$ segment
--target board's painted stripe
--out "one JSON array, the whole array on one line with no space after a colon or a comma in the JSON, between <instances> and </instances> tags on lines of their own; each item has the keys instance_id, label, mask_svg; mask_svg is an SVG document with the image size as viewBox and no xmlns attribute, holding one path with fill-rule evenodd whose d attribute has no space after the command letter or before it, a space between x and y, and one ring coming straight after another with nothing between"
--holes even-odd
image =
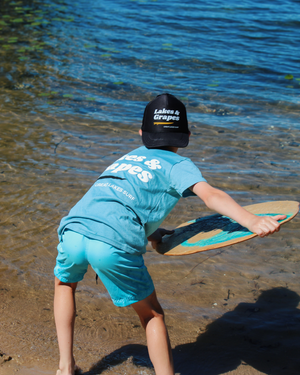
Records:
<instances>
[{"instance_id":1,"label":"board's painted stripe","mask_svg":"<svg viewBox=\"0 0 300 375\"><path fill-rule=\"evenodd\" d=\"M205 239L195 242L192 243L188 240L182 243L181 246L188 247L193 247L195 246L202 247L229 241L235 239L245 237L253 233L241 226L241 230L239 230L231 231L232 226L229 224L226 229L226 230L208 239ZM271 213L273 214L259 214L256 216L272 216L281 215L279 214L275 214ZM286 214L287 218L291 217L293 215L291 214ZM236 222L230 219L232 223L232 224L236 226ZM190 222L195 222L195 220L194 220ZM279 223L283 221L282 219Z\"/></svg>"}]
</instances>

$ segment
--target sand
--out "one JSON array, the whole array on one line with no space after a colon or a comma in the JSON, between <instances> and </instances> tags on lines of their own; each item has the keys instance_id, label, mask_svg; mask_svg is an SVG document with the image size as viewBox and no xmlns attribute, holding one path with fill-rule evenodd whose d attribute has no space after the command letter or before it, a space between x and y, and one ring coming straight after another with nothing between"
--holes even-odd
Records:
<instances>
[{"instance_id":1,"label":"sand","mask_svg":"<svg viewBox=\"0 0 300 375\"><path fill-rule=\"evenodd\" d=\"M8 117L2 121L3 140L1 144L6 160L1 172L1 180L4 193L1 197L0 270L0 375L55 374L59 360L53 313L53 268L55 263L57 240L56 229L61 218L85 192L104 168L125 152L140 144L140 140L127 129L113 132L81 123L76 119L61 122L39 119L46 127L44 132L31 132L29 124L38 120L29 118L13 120ZM300 236L298 215L278 233L267 239L256 239L220 250L180 257L165 257L148 248L145 261L155 284L159 300L164 308L174 354L176 373L182 375L256 374L285 375L300 375L300 312L298 306L300 297ZM212 127L201 125L201 133L183 154L196 160L211 184L227 191L242 205L273 200L299 200L298 148L286 145L279 148L273 132L260 134L247 128L225 129L220 133ZM89 271L77 291L77 314L75 336L75 358L85 375L109 374L154 375L148 356L144 332L132 308L117 309L110 300L102 284L96 285L94 272ZM189 198L179 202L164 224L168 230L182 223L208 213L204 206ZM22 146L25 138L32 147ZM293 137L282 129L282 136ZM12 129L15 147L11 147ZM241 145L241 133L245 142Z\"/></svg>"},{"instance_id":2,"label":"sand","mask_svg":"<svg viewBox=\"0 0 300 375\"><path fill-rule=\"evenodd\" d=\"M299 295L298 276L290 277L295 271L287 270L287 264L294 268L300 259L292 250L287 250L281 260L281 270L273 263L273 272L269 272L268 277L259 275L259 266L255 276L249 271L227 267L226 276L222 272L222 268L231 257L239 258L241 251L245 252L259 243L258 239L250 241L242 248L231 247L216 253L208 252L201 258L193 255L192 263L199 262L192 268L186 268L172 274L168 267L164 272L165 278L169 280L169 291L166 286L166 280L159 280L161 270L156 268L157 290L166 312L166 320L172 343L176 371L177 375L198 374L210 375L225 374L243 375L274 374L296 375L300 373L300 362L298 354L300 349L300 312L297 307L300 299ZM115 308L106 295L103 286L99 286L102 298L97 297L90 287L94 282L94 274L89 271L83 285L77 292L77 307L75 355L84 375L99 374L154 374L147 352L144 333L132 308ZM51 284L27 288L26 283L16 283L1 279L0 375L55 374L58 361L58 353L52 307L53 293ZM146 262L151 262L161 256L149 250L146 256ZM278 234L277 241L266 240L274 246L284 238ZM183 300L186 305L187 311L182 306ZM204 275L208 269L211 275ZM261 267L266 271L266 264ZM268 262L272 266L272 259Z\"/></svg>"}]
</instances>

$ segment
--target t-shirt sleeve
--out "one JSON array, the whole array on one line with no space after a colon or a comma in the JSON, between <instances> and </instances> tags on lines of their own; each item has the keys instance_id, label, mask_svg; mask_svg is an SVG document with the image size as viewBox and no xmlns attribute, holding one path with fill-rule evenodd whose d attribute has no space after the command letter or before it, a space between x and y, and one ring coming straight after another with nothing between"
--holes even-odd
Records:
<instances>
[{"instance_id":1,"label":"t-shirt sleeve","mask_svg":"<svg viewBox=\"0 0 300 375\"><path fill-rule=\"evenodd\" d=\"M205 178L202 175L200 171L192 161L188 159L185 159L174 165L170 173L170 177L172 182L172 186L178 193L180 195L185 198L186 197L195 195L189 188L193 185L199 182L206 182Z\"/></svg>"}]
</instances>

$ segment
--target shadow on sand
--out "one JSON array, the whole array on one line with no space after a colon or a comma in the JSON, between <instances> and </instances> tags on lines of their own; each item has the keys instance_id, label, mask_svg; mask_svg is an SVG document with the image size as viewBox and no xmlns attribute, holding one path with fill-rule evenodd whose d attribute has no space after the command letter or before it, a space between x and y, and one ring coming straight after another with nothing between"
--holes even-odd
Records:
<instances>
[{"instance_id":1,"label":"shadow on sand","mask_svg":"<svg viewBox=\"0 0 300 375\"><path fill-rule=\"evenodd\" d=\"M175 372L184 375L216 375L235 370L240 365L251 366L257 370L269 375L300 375L300 312L297 308L300 298L298 294L286 288L281 287L263 291L255 303L241 303L232 311L226 313L218 319L206 326L205 332L199 335L195 342L176 346L173 350ZM128 345L117 350L102 359L83 375L94 375L103 373L105 370L129 361L133 365L151 368L146 346L141 345Z\"/></svg>"}]
</instances>

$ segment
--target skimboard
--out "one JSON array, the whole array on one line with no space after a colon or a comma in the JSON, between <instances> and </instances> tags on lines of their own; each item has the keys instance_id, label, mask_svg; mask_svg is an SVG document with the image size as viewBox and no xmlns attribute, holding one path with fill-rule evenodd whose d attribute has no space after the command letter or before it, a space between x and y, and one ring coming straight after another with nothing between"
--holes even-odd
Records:
<instances>
[{"instance_id":1,"label":"skimboard","mask_svg":"<svg viewBox=\"0 0 300 375\"><path fill-rule=\"evenodd\" d=\"M163 237L162 242L157 247L157 251L161 254L172 256L186 255L219 248L242 242L257 236L257 234L251 232L246 228L229 218L218 214L213 215L199 218L185 223L176 228L173 234ZM299 203L295 201L275 201L249 205L244 207L247 211L260 216L266 216L287 215L284 220L278 221L282 224L290 220L297 215L299 208Z\"/></svg>"}]
</instances>

